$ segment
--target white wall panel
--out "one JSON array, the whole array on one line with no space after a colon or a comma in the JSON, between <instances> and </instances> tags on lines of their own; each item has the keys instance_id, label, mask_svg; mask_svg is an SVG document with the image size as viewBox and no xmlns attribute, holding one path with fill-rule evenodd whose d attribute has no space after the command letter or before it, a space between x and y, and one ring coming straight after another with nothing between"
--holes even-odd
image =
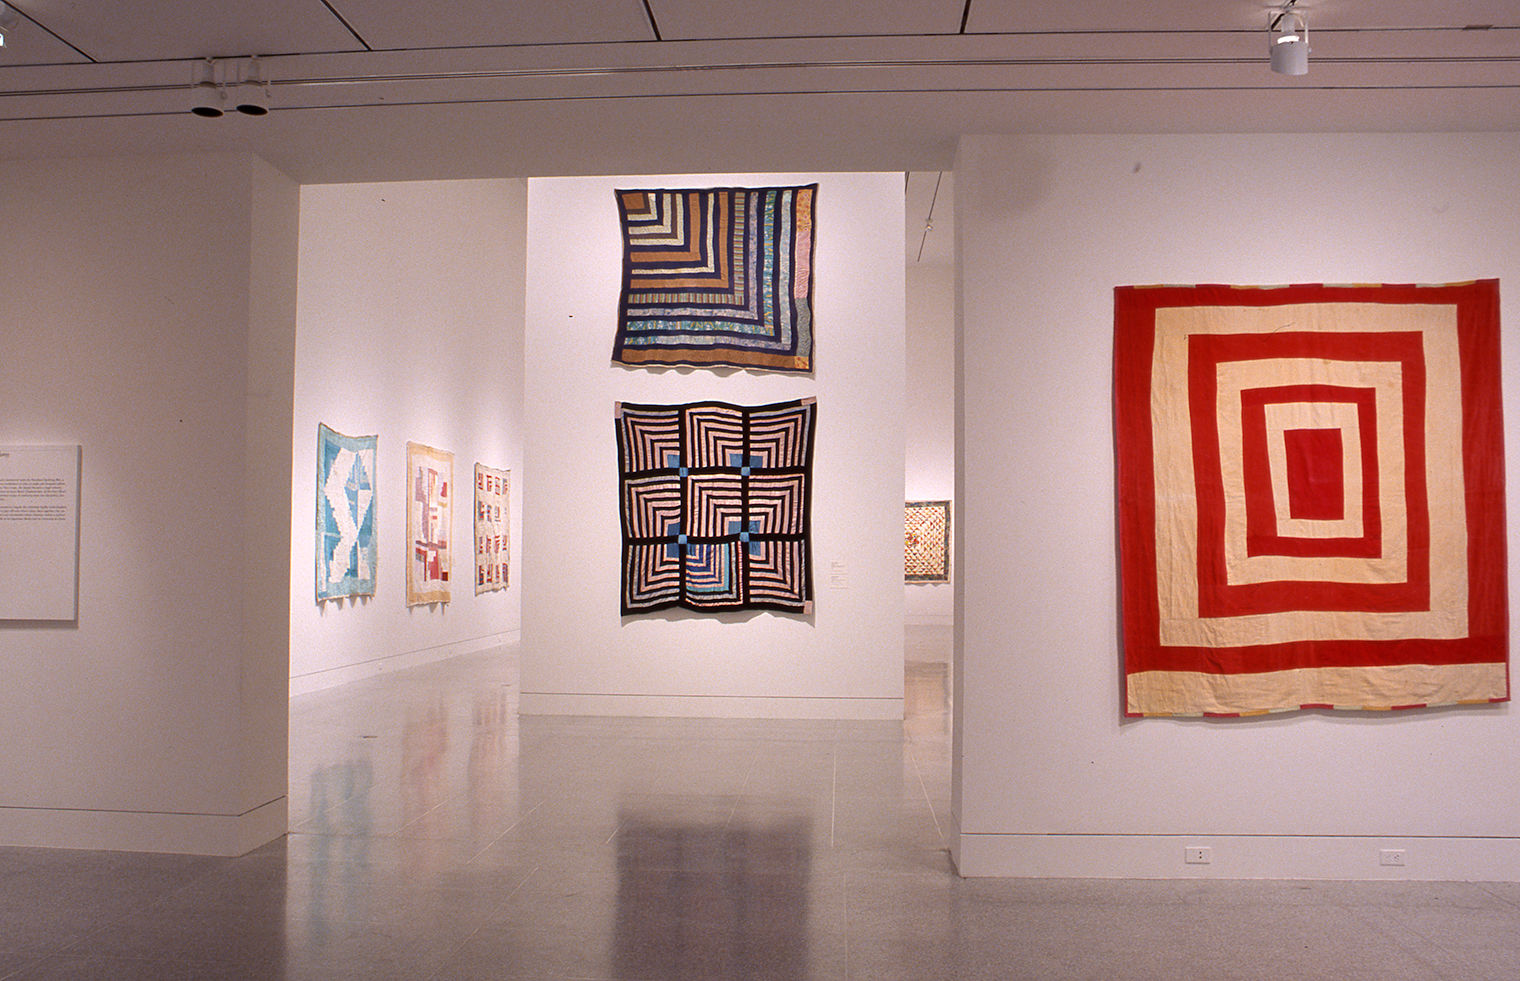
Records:
<instances>
[{"instance_id":1,"label":"white wall panel","mask_svg":"<svg viewBox=\"0 0 1520 981\"><path fill-rule=\"evenodd\" d=\"M521 613L522 290L526 183L520 180L313 185L301 189L301 245L291 500L291 686L296 694L517 639ZM379 544L375 596L317 604L315 597L315 507L316 435L318 422L351 436L378 434L376 530ZM455 486L451 602L407 608L405 589L406 534L405 447L409 439L454 453ZM473 469L475 462L512 471L510 588L476 595L473 583Z\"/></svg>"},{"instance_id":2,"label":"white wall panel","mask_svg":"<svg viewBox=\"0 0 1520 981\"><path fill-rule=\"evenodd\" d=\"M526 418L529 485L527 490L521 704L526 712L803 717L901 717L903 689L902 508L904 481L904 325L902 174L788 175L533 179L529 184ZM804 396L818 397L812 512L815 612L810 618L764 612L702 616L679 613L620 618L620 535L613 415L614 401L673 403L711 399L757 405ZM804 183L818 182L815 269L816 372L812 375L679 369L649 370L610 363L621 277L621 245L614 188L634 186L708 186Z\"/></svg>"},{"instance_id":3,"label":"white wall panel","mask_svg":"<svg viewBox=\"0 0 1520 981\"><path fill-rule=\"evenodd\" d=\"M1215 136L970 138L962 142L956 171L961 270L959 491L961 641L957 652L960 856L967 874L1184 875L1182 852L1169 835L1206 845L1212 836L1262 836L1233 867L1249 875L1379 875L1377 840L1407 841L1411 876L1519 879L1520 773L1506 763L1520 739L1520 721L1510 706L1371 714L1298 713L1247 720L1125 720L1122 715L1118 630L1111 405L1113 286L1144 283L1435 282L1500 276L1504 297L1506 410L1513 423L1520 386L1512 339L1520 277L1519 137L1511 136ZM1509 454L1510 524L1515 528L1517 454ZM1221 837L1213 868L1229 869L1234 842ZM1352 863L1337 842L1368 838ZM1150 841L1165 839L1170 858L1159 864ZM1326 854L1323 864L1304 863L1302 854ZM1511 605L1519 584L1511 556Z\"/></svg>"},{"instance_id":4,"label":"white wall panel","mask_svg":"<svg viewBox=\"0 0 1520 981\"><path fill-rule=\"evenodd\" d=\"M907 275L906 476L906 500L948 500L954 497L955 298L953 265L909 265ZM953 620L953 583L905 582L905 616L909 624L947 625ZM955 525L955 507L952 499L952 532ZM952 563L951 580L956 576Z\"/></svg>"},{"instance_id":5,"label":"white wall panel","mask_svg":"<svg viewBox=\"0 0 1520 981\"><path fill-rule=\"evenodd\" d=\"M0 756L0 843L237 854L285 831L290 398L296 281L297 186L265 164L242 154L11 163L0 166L0 391L5 392L0 440L23 443L78 443L81 449L79 614L72 624L0 624L0 707L6 749Z\"/></svg>"}]
</instances>

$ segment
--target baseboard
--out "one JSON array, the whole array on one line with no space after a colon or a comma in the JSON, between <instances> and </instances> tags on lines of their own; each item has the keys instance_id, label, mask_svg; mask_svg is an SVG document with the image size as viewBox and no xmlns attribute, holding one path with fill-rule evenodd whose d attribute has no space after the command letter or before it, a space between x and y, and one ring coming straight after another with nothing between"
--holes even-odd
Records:
<instances>
[{"instance_id":1,"label":"baseboard","mask_svg":"<svg viewBox=\"0 0 1520 981\"><path fill-rule=\"evenodd\" d=\"M1461 881L1520 881L1520 838L1457 837L1153 835L1083 835L983 834L960 832L951 853L962 877L1062 878L1176 878ZM1208 864L1188 864L1186 849L1207 848Z\"/></svg>"},{"instance_id":2,"label":"baseboard","mask_svg":"<svg viewBox=\"0 0 1520 981\"><path fill-rule=\"evenodd\" d=\"M562 715L727 718L885 720L901 720L903 716L903 699L899 697L881 698L777 697L551 693L522 691L520 699L520 713L524 715Z\"/></svg>"},{"instance_id":3,"label":"baseboard","mask_svg":"<svg viewBox=\"0 0 1520 981\"><path fill-rule=\"evenodd\" d=\"M356 681L396 671L442 661L454 657L517 642L521 638L519 629L417 650L402 652L360 662L292 676L290 680L290 696L295 696L337 687Z\"/></svg>"},{"instance_id":4,"label":"baseboard","mask_svg":"<svg viewBox=\"0 0 1520 981\"><path fill-rule=\"evenodd\" d=\"M231 857L242 855L286 833L288 822L288 798L283 796L237 815L18 807L0 807L0 846L33 847L166 853Z\"/></svg>"}]
</instances>

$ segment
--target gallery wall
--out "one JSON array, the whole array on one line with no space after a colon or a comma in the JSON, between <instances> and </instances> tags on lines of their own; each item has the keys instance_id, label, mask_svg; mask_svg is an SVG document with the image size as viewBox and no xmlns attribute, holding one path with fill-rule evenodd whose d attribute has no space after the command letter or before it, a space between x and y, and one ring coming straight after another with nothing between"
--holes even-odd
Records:
<instances>
[{"instance_id":1,"label":"gallery wall","mask_svg":"<svg viewBox=\"0 0 1520 981\"><path fill-rule=\"evenodd\" d=\"M1520 742L1520 717L1510 705L1378 713L1297 712L1251 719L1123 719L1118 635L1112 422L1112 290L1116 285L1157 283L1442 282L1498 276L1503 290L1505 411L1519 420L1520 370L1513 344L1520 279L1520 137L1509 135L1298 135L969 138L960 147L956 173L961 299L958 435L958 580L956 848L960 869L969 875L1520 878L1520 772L1508 764ZM1515 529L1519 455L1509 447L1509 528ZM1184 865L1187 844L1212 847L1211 865ZM1406 868L1380 866L1382 848L1405 849ZM1511 608L1520 578L1510 562Z\"/></svg>"},{"instance_id":2,"label":"gallery wall","mask_svg":"<svg viewBox=\"0 0 1520 981\"><path fill-rule=\"evenodd\" d=\"M292 181L250 156L207 155L0 164L0 388L0 442L81 444L79 611L74 623L0 622L0 732L0 844L239 854L285 831L290 387L294 343L298 190Z\"/></svg>"},{"instance_id":3,"label":"gallery wall","mask_svg":"<svg viewBox=\"0 0 1520 981\"><path fill-rule=\"evenodd\" d=\"M906 435L906 500L951 500L954 494L955 317L954 266L946 263L927 264L909 263L906 275L907 319L905 423ZM911 582L905 584L905 615L907 624L948 625L953 621L953 564L951 582ZM954 530L954 505L952 500L952 535Z\"/></svg>"},{"instance_id":4,"label":"gallery wall","mask_svg":"<svg viewBox=\"0 0 1520 981\"><path fill-rule=\"evenodd\" d=\"M526 185L521 179L305 186L301 190L301 244L290 499L290 682L293 695L513 641L520 630L524 237ZM377 580L373 597L315 601L316 446L318 422L351 436L377 435ZM450 603L406 606L406 445L409 440L454 453L453 544ZM476 463L512 471L509 588L475 594L473 549L473 471Z\"/></svg>"},{"instance_id":5,"label":"gallery wall","mask_svg":"<svg viewBox=\"0 0 1520 981\"><path fill-rule=\"evenodd\" d=\"M904 204L901 174L740 175L533 179L529 184L526 362L526 467L532 473L525 503L522 681L523 712L786 717L901 717L903 688L902 506L904 487ZM810 615L752 612L702 616L672 612L623 619L619 614L620 538L613 414L616 401L671 403L706 400L761 404L809 396L818 398L813 493L814 612ZM622 269L615 188L790 184L818 181L814 307L816 369L811 375L729 370L635 369L610 363Z\"/></svg>"}]
</instances>

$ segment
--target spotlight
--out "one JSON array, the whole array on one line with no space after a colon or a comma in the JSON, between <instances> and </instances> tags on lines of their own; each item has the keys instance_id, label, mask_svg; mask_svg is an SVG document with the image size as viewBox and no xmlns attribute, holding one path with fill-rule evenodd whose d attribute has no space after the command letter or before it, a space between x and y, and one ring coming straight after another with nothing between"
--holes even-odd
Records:
<instances>
[{"instance_id":1,"label":"spotlight","mask_svg":"<svg viewBox=\"0 0 1520 981\"><path fill-rule=\"evenodd\" d=\"M223 88L215 82L215 62L208 58L192 82L191 89L191 112L196 115L208 118L218 118L224 114L223 106L225 95Z\"/></svg>"},{"instance_id":2,"label":"spotlight","mask_svg":"<svg viewBox=\"0 0 1520 981\"><path fill-rule=\"evenodd\" d=\"M1297 76L1306 74L1308 70L1308 58L1310 50L1306 17L1294 7L1297 0L1289 0L1284 6L1269 18L1268 26L1270 65L1274 73Z\"/></svg>"},{"instance_id":3,"label":"spotlight","mask_svg":"<svg viewBox=\"0 0 1520 981\"><path fill-rule=\"evenodd\" d=\"M255 57L250 59L248 74L234 90L233 98L234 108L240 113L252 116L260 116L268 114L270 107L268 83L262 79L258 59Z\"/></svg>"}]
</instances>

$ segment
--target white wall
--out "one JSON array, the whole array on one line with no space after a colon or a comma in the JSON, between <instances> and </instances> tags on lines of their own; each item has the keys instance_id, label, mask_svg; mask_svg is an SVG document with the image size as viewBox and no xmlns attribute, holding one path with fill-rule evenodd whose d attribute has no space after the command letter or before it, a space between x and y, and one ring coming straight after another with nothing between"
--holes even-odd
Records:
<instances>
[{"instance_id":1,"label":"white wall","mask_svg":"<svg viewBox=\"0 0 1520 981\"><path fill-rule=\"evenodd\" d=\"M0 733L0 844L238 854L285 831L290 397L295 319L297 188L289 179L247 155L0 163L0 393L0 442L83 444L78 622L70 624L0 623Z\"/></svg>"},{"instance_id":2,"label":"white wall","mask_svg":"<svg viewBox=\"0 0 1520 981\"><path fill-rule=\"evenodd\" d=\"M951 500L952 536L955 528L954 484L955 314L955 266L947 264L910 264L907 269L906 494L906 500ZM953 583L905 582L905 620L911 624L948 625L953 621ZM956 575L952 562L951 579Z\"/></svg>"},{"instance_id":3,"label":"white wall","mask_svg":"<svg viewBox=\"0 0 1520 981\"><path fill-rule=\"evenodd\" d=\"M301 189L301 240L291 501L289 612L293 694L516 640L521 619L522 321L526 183L521 179L307 186ZM376 595L367 599L315 602L315 504L316 434L319 421L350 436L378 434L376 531L378 543ZM405 445L410 440L453 452L456 487L452 596L450 603L408 608L405 602ZM476 462L512 471L511 549L508 590L475 594L473 582L473 469Z\"/></svg>"},{"instance_id":4,"label":"white wall","mask_svg":"<svg viewBox=\"0 0 1520 981\"><path fill-rule=\"evenodd\" d=\"M967 875L1294 876L1520 879L1520 770L1510 764L1520 740L1520 718L1511 706L1374 714L1295 713L1252 720L1123 720L1118 652L1111 401L1112 287L1143 283L1429 282L1502 277L1506 339L1512 337L1520 279L1520 136L1367 135L972 138L962 142L957 167L963 361L960 382L957 715L958 861ZM1520 365L1506 342L1505 401L1509 420L1519 419ZM1212 845L1212 866L1183 865L1183 844ZM1510 526L1515 527L1520 454L1509 454ZM1406 869L1379 868L1380 847L1407 848ZM1520 581L1511 562L1511 605Z\"/></svg>"},{"instance_id":5,"label":"white wall","mask_svg":"<svg viewBox=\"0 0 1520 981\"><path fill-rule=\"evenodd\" d=\"M903 692L903 618L901 541L904 461L904 206L901 174L737 175L531 180L529 186L526 424L527 489L521 706L525 712L900 718ZM672 403L710 399L757 404L805 396L818 397L813 496L814 613L810 618L770 613L619 617L620 538L613 409L614 401ZM616 187L803 183L818 182L815 269L816 372L811 376L756 372L627 368L610 364L621 274L621 243L613 191Z\"/></svg>"}]
</instances>

